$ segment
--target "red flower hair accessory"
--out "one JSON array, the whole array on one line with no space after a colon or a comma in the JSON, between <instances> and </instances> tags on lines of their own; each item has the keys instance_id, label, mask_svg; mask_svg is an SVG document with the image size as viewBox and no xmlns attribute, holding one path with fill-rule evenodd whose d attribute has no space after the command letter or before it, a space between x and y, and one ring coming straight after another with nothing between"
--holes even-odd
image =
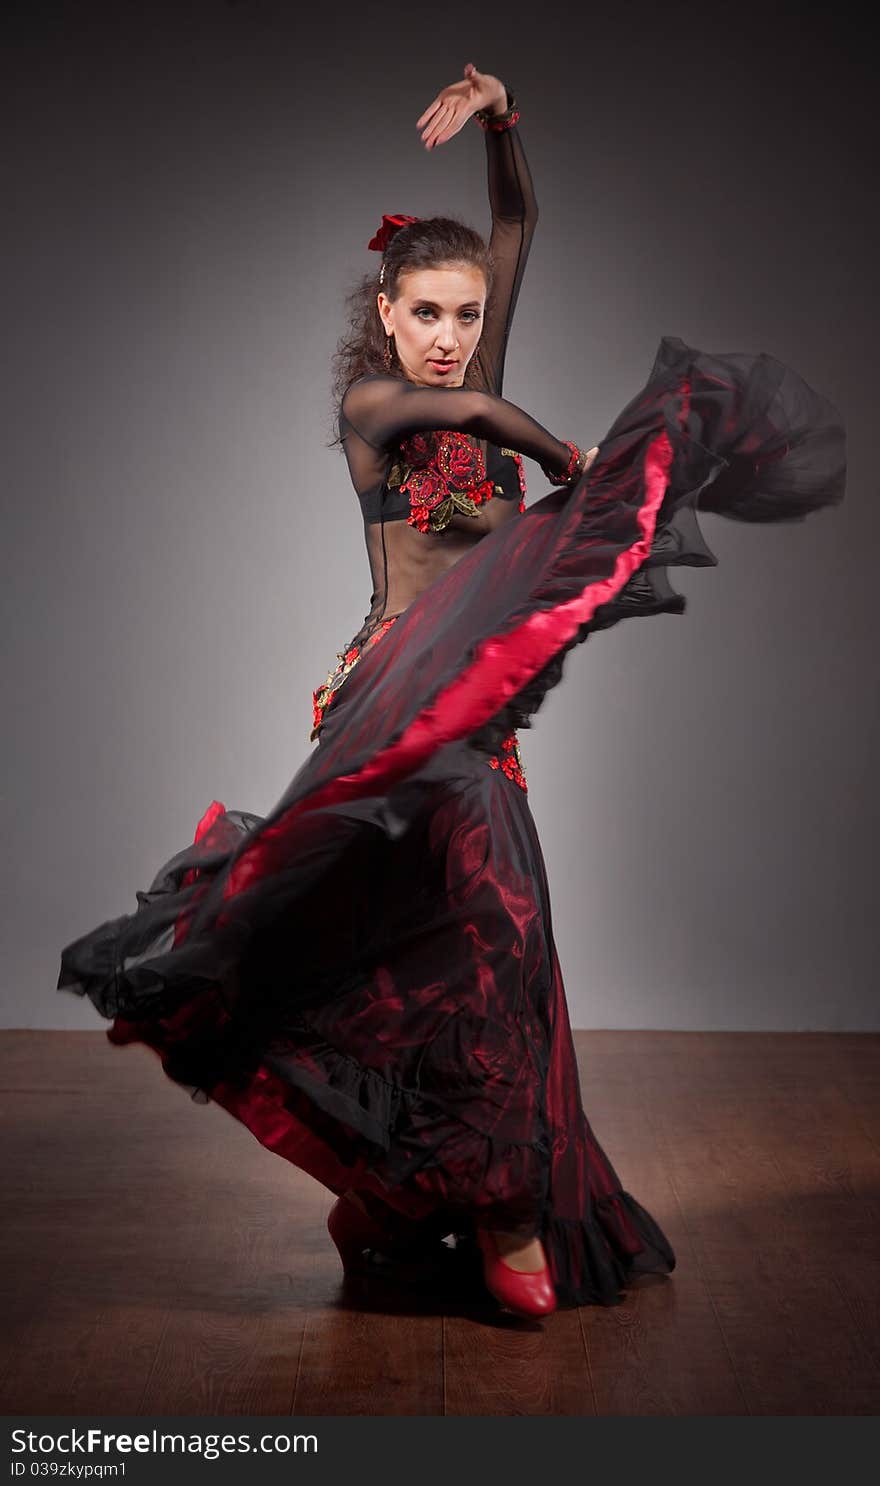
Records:
<instances>
[{"instance_id":1,"label":"red flower hair accessory","mask_svg":"<svg viewBox=\"0 0 880 1486\"><path fill-rule=\"evenodd\" d=\"M405 214L383 214L381 225L367 246L371 249L384 251L391 239L401 227L420 220L418 217Z\"/></svg>"}]
</instances>

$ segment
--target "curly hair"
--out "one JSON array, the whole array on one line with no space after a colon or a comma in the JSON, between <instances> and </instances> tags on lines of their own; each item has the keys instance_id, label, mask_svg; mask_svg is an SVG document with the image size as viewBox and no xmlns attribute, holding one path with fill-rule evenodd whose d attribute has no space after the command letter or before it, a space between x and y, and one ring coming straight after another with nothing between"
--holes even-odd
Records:
<instances>
[{"instance_id":1,"label":"curly hair","mask_svg":"<svg viewBox=\"0 0 880 1486\"><path fill-rule=\"evenodd\" d=\"M487 245L479 233L457 219L437 216L407 224L396 231L384 250L385 275L381 286L378 281L378 270L365 274L346 297L349 314L348 330L340 339L333 357L332 395L334 436L328 442L328 447L342 447L338 432L339 409L346 390L354 378L366 373L387 371L385 360L386 333L377 307L377 295L380 287L393 303L398 297L401 279L406 273L424 269L464 265L479 269L485 277L487 301L492 288L493 266ZM465 372L464 385L468 385L468 373L474 365L473 358ZM392 371L398 366L395 355Z\"/></svg>"}]
</instances>

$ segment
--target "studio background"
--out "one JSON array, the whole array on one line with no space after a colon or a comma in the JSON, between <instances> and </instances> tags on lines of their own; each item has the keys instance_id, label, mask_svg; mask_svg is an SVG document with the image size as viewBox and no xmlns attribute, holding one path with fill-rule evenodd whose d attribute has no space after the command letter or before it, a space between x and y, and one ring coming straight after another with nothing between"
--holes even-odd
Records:
<instances>
[{"instance_id":1,"label":"studio background","mask_svg":"<svg viewBox=\"0 0 880 1486\"><path fill-rule=\"evenodd\" d=\"M371 588L358 503L331 437L330 359L345 322L344 294L380 257L365 248L385 212L458 215L489 234L484 143L476 123L428 153L414 124L435 94L472 61L514 90L541 213L509 343L504 392L561 437L592 445L646 380L662 334L711 351L766 351L787 362L843 411L850 443L846 502L803 523L757 528L701 517L718 568L670 571L688 612L625 622L579 646L520 744L550 880L556 934L574 1028L875 1030L878 698L874 612L878 542L875 134L871 127L875 58L856 22L793 6L739 7L735 16L694 7L483 7L314 9L259 0L175 4L14 4L6 48L4 370L5 845L3 1026L105 1027L91 1006L55 992L61 946L102 921L133 910L161 864L190 841L208 803L267 814L309 753L313 693L368 610ZM537 466L526 460L530 502L548 488Z\"/></svg>"}]
</instances>

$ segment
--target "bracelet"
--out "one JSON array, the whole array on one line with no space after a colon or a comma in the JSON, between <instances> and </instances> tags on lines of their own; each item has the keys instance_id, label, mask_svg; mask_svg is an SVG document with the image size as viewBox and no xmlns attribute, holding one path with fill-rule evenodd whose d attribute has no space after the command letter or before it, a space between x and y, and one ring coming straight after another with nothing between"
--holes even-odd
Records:
<instances>
[{"instance_id":1,"label":"bracelet","mask_svg":"<svg viewBox=\"0 0 880 1486\"><path fill-rule=\"evenodd\" d=\"M518 122L520 115L515 98L510 89L506 87L507 107L503 113L494 114L487 110L480 110L475 113L474 117L485 131L499 132L510 128Z\"/></svg>"},{"instance_id":2,"label":"bracelet","mask_svg":"<svg viewBox=\"0 0 880 1486\"><path fill-rule=\"evenodd\" d=\"M570 483L578 474L582 473L582 466L586 459L586 451L581 450L575 443L567 440L561 441L572 451L566 471L561 475L555 474L542 464L541 468L546 478L555 485L565 485Z\"/></svg>"}]
</instances>

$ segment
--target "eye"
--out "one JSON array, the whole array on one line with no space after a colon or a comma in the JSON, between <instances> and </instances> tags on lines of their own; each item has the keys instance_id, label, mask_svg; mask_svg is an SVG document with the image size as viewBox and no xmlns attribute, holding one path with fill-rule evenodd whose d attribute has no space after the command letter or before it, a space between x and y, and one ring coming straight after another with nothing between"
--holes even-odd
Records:
<instances>
[{"instance_id":1,"label":"eye","mask_svg":"<svg viewBox=\"0 0 880 1486\"><path fill-rule=\"evenodd\" d=\"M469 324L479 318L480 311L470 310L462 312L462 316ZM433 317L433 312L429 306L421 306L416 309L414 313L418 317L425 315Z\"/></svg>"}]
</instances>

